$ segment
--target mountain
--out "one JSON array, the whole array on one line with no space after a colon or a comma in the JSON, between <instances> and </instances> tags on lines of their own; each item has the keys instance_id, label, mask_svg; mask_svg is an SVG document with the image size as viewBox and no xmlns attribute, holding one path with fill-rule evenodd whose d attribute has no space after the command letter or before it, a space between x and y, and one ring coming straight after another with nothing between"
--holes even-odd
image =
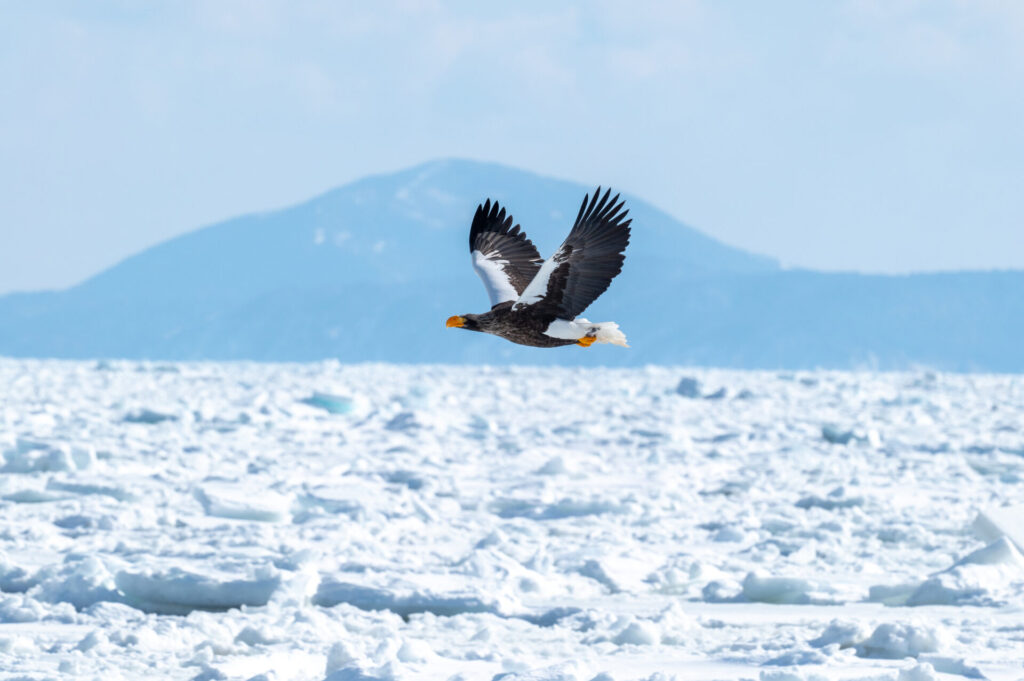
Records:
<instances>
[{"instance_id":1,"label":"mountain","mask_svg":"<svg viewBox=\"0 0 1024 681\"><path fill-rule=\"evenodd\" d=\"M146 250L66 291L8 295L0 299L0 355L89 358L315 360L633 365L668 363L772 368L929 366L942 369L1024 371L1024 272L973 272L890 277L783 270L774 260L725 246L633 196L625 195L634 227L623 273L586 314L595 321L616 320L626 332L634 348L569 348L547 351L518 347L495 338L443 328L447 316L487 309L487 296L470 266L467 249L468 226L476 204L488 196L505 204L546 257L563 239L589 186L544 177L499 165L446 159L392 174L368 177L287 209L242 217L194 231Z\"/></svg>"}]
</instances>

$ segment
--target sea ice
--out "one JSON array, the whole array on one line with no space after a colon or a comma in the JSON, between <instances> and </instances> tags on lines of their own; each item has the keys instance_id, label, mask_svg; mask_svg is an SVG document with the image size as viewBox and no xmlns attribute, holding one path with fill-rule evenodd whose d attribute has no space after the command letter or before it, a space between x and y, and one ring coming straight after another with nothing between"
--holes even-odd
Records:
<instances>
[{"instance_id":1,"label":"sea ice","mask_svg":"<svg viewBox=\"0 0 1024 681\"><path fill-rule=\"evenodd\" d=\"M1024 586L1019 531L1024 380L1017 376L828 372L790 374L651 367L633 370L316 364L73 362L0 359L0 680L74 678L132 681L320 681L329 677L383 681L490 680L654 681L747 678L894 681L899 673L1014 680L1024 662ZM300 401L317 394L355 398L348 414ZM845 446L824 439L822 423L852 434ZM139 404L170 419L125 420Z\"/></svg>"}]
</instances>

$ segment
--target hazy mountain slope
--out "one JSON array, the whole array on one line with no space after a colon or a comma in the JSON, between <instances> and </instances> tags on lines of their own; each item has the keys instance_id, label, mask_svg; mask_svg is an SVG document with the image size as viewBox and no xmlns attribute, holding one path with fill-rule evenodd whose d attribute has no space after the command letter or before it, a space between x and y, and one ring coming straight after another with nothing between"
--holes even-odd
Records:
<instances>
[{"instance_id":1,"label":"hazy mountain slope","mask_svg":"<svg viewBox=\"0 0 1024 681\"><path fill-rule=\"evenodd\" d=\"M585 315L594 320L618 320L634 348L569 348L546 352L512 345L491 337L443 328L447 315L487 309L487 296L470 266L466 244L470 219L476 204L488 196L506 203L546 257L564 237L587 187L495 165L463 161L439 161L389 175L366 178L291 208L227 221L182 236L145 251L67 291L0 297L0 354L20 356L296 360L336 357L344 361L514 362L625 365L688 363L744 367L901 367L924 365L947 369L1024 370L1024 272L939 274L885 277L780 270L773 260L724 246L633 197L627 197L635 227L623 273Z\"/></svg>"},{"instance_id":2,"label":"hazy mountain slope","mask_svg":"<svg viewBox=\"0 0 1024 681\"><path fill-rule=\"evenodd\" d=\"M297 206L264 214L242 217L186 234L138 254L77 287L82 294L95 298L207 295L238 300L287 287L314 290L356 282L397 283L416 281L443 272L456 276L467 272L467 241L469 224L476 205L488 197L502 201L547 256L568 232L584 194L594 187L550 179L497 165L465 161L438 161L390 175L371 177L332 191ZM642 227L630 247L630 256L637 259L672 257L675 267L687 272L761 272L776 269L774 261L722 245L634 197L628 197L632 215Z\"/></svg>"}]
</instances>

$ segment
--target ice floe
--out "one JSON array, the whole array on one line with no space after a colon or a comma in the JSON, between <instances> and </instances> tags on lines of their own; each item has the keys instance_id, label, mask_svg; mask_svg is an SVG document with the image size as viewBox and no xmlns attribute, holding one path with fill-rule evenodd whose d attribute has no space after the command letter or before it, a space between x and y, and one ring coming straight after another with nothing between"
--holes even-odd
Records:
<instances>
[{"instance_id":1,"label":"ice floe","mask_svg":"<svg viewBox=\"0 0 1024 681\"><path fill-rule=\"evenodd\" d=\"M187 614L195 610L224 610L246 606L265 606L281 583L281 575L269 565L251 570L250 576L240 577L233 573L201 574L176 567L160 570L147 569L142 571L122 570L117 573L115 582L126 603L146 612L162 614Z\"/></svg>"},{"instance_id":2,"label":"ice floe","mask_svg":"<svg viewBox=\"0 0 1024 681\"><path fill-rule=\"evenodd\" d=\"M823 372L778 373L666 368L605 370L317 364L0 362L0 629L0 677L264 681L378 680L663 681L677 679L1014 679L1024 662L1020 486L1024 476L1024 382L1019 377Z\"/></svg>"}]
</instances>

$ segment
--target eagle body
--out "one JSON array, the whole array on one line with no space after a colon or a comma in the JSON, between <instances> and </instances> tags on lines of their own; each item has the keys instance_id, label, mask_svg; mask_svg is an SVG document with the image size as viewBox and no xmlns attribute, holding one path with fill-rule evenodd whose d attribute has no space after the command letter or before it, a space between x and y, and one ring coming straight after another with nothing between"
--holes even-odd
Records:
<instances>
[{"instance_id":1,"label":"eagle body","mask_svg":"<svg viewBox=\"0 0 1024 681\"><path fill-rule=\"evenodd\" d=\"M546 348L574 345L587 347L596 342L626 346L626 338L614 322L595 323L578 316L607 289L611 281L621 270L630 234L630 224L618 195L610 199L610 189L602 195L599 187L592 197L586 196L570 233L555 254L546 261L541 259L533 243L499 204L488 200L477 208L470 231L469 243L473 267L485 285L492 303L492 310L479 314L467 314L449 317L447 326L493 334L519 344Z\"/></svg>"},{"instance_id":2,"label":"eagle body","mask_svg":"<svg viewBox=\"0 0 1024 681\"><path fill-rule=\"evenodd\" d=\"M489 333L521 345L548 348L576 344L577 340L549 336L544 333L556 319L549 315L538 315L535 311L523 308L516 310L513 302L509 301L495 306L492 310L479 315L469 314L463 316L465 322L461 328Z\"/></svg>"}]
</instances>

